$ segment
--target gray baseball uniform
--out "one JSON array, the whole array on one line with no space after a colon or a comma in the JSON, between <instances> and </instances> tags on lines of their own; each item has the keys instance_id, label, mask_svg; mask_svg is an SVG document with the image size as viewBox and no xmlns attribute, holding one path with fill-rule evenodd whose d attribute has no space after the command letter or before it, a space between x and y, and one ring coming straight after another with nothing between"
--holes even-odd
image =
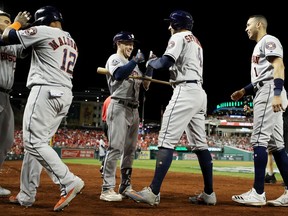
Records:
<instances>
[{"instance_id":1,"label":"gray baseball uniform","mask_svg":"<svg viewBox=\"0 0 288 216\"><path fill-rule=\"evenodd\" d=\"M255 96L253 100L254 111L253 114L253 131L251 137L251 143L253 147L254 167L254 180L253 187L249 191L239 195L233 195L232 200L241 204L253 206L262 206L266 205L279 206L287 206L288 202L288 193L287 189L288 183L288 157L284 147L283 130L283 109L287 108L287 100L286 91L283 86L285 77L285 68L283 60L283 48L279 40L274 36L267 34L267 27L268 23L266 18L262 15L251 15L246 24L246 30L249 39L257 41L251 57L251 83L243 88L234 92L231 96L231 100L238 100L250 91L254 87ZM265 190L265 174L267 162L268 150L272 153L275 161L285 185L283 194L275 200L267 200Z\"/></svg>"},{"instance_id":2,"label":"gray baseball uniform","mask_svg":"<svg viewBox=\"0 0 288 216\"><path fill-rule=\"evenodd\" d=\"M23 118L23 137L25 152L21 172L21 178L20 191L17 196L18 201L23 205L27 204L32 205L35 200L37 186L39 185L39 176L43 166L55 184L60 184L61 195L67 194L81 179L73 174L50 145L50 140L56 132L63 118L67 114L73 98L72 91L72 80L73 71L78 55L78 50L76 44L68 32L63 31L62 29L41 25L30 28L26 30L18 30L17 34L23 46L33 48L30 69L27 81L27 87L31 89L26 105Z\"/></svg>"},{"instance_id":3,"label":"gray baseball uniform","mask_svg":"<svg viewBox=\"0 0 288 216\"><path fill-rule=\"evenodd\" d=\"M155 173L150 185L139 192L129 191L125 195L137 202L144 202L150 205L160 205L160 191L162 183L172 163L174 149L184 132L186 132L187 138L193 150L197 156L202 173L204 182L204 191L196 196L189 197L189 201L193 203L202 203L215 205L217 201L215 193L213 190L213 164L210 152L209 152L206 138L205 125L205 118L207 103L207 96L205 91L202 87L203 80L202 76L203 72L203 50L201 45L197 38L192 33L193 19L190 13L185 11L177 10L170 14L169 19L165 19L171 24L168 29L171 33L167 48L162 57L148 62L147 70L151 72L151 68L156 69L169 69L170 73L170 79L173 83L173 94L168 104L165 109L158 138L158 151L157 155Z\"/></svg>"},{"instance_id":4,"label":"gray baseball uniform","mask_svg":"<svg viewBox=\"0 0 288 216\"><path fill-rule=\"evenodd\" d=\"M122 154L121 161L121 169L132 168L132 164L134 158L137 141L139 122L138 102L140 87L142 80L128 78L121 81L118 81L112 78L114 71L118 68L128 63L128 60L117 54L113 54L108 59L105 67L108 69L111 75L107 75L108 86L111 94L111 101L107 111L107 124L109 129L108 132L109 148L106 154L104 166L103 184L102 188L106 189L115 188L116 181L115 177L117 166L117 161ZM137 65L131 75L143 76Z\"/></svg>"},{"instance_id":5,"label":"gray baseball uniform","mask_svg":"<svg viewBox=\"0 0 288 216\"><path fill-rule=\"evenodd\" d=\"M13 144L14 140L14 114L10 102L10 97L9 93L11 90L14 83L14 74L16 67L16 58L23 58L27 56L27 53L22 53L23 49L23 45L8 45L4 46L0 46L0 56L1 54L0 63L0 169L6 157L8 152L11 148Z\"/></svg>"},{"instance_id":6,"label":"gray baseball uniform","mask_svg":"<svg viewBox=\"0 0 288 216\"><path fill-rule=\"evenodd\" d=\"M253 51L252 57L251 68L251 83L258 89L255 95L253 103L254 107L253 130L251 138L251 142L253 146L260 146L269 147L267 148L272 151L284 149L283 130L283 121L282 112L273 112L272 105L272 100L274 96L273 91L274 87L273 76L273 67L267 59L270 56L277 56L283 58L283 48L279 40L275 37L267 34L257 43ZM281 93L283 107L287 107L287 100L286 91L284 87Z\"/></svg>"},{"instance_id":7,"label":"gray baseball uniform","mask_svg":"<svg viewBox=\"0 0 288 216\"><path fill-rule=\"evenodd\" d=\"M169 40L167 48L164 54L171 57L175 60L175 64L170 69L170 75L171 81L179 82L179 84L174 86L173 94L164 112L158 139L158 147L163 147L173 149L178 143L184 131L186 132L189 143L193 148L195 150L199 150L208 149L206 138L205 125L205 118L207 102L207 95L202 87L203 77L202 79L203 67L203 50L197 38L189 31L174 33ZM195 82L190 82L187 80L194 80Z\"/></svg>"}]
</instances>

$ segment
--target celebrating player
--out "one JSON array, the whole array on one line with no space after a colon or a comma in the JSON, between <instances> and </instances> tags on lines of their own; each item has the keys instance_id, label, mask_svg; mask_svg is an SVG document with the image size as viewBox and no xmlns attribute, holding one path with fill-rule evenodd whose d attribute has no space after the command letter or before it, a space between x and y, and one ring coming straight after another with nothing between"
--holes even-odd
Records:
<instances>
[{"instance_id":1,"label":"celebrating player","mask_svg":"<svg viewBox=\"0 0 288 216\"><path fill-rule=\"evenodd\" d=\"M191 31L193 26L193 18L189 12L178 10L171 13L168 20L170 24L169 29L171 36L164 54L161 58L149 60L147 70L150 71L156 69L170 69L170 80L176 83L173 86L173 94L164 112L158 139L158 152L154 177L149 187L145 187L142 191L137 192L133 191L125 193L136 202L143 202L153 206L160 204L160 189L163 181L170 167L173 157L174 148L178 143L184 131L186 132L189 143L198 158L204 180L204 190L201 194L189 198L190 202L198 204L207 204L216 205L216 196L213 190L213 175L212 171L213 165L212 159L207 144L205 128L205 120L207 101L207 96L205 91L202 87L203 79L203 52L201 44Z\"/></svg>"},{"instance_id":2,"label":"celebrating player","mask_svg":"<svg viewBox=\"0 0 288 216\"><path fill-rule=\"evenodd\" d=\"M283 112L287 106L287 100L286 91L283 86L284 82L283 48L279 40L274 36L267 34L267 21L265 17L261 15L254 15L249 17L247 22L245 31L247 32L249 39L257 42L252 53L251 64L251 83L245 87L236 91L230 96L235 102L254 89L255 95L253 102L254 111L253 120L253 131L251 137L251 141L254 152L254 167L255 171L253 188L249 191L240 195L236 195L232 196L232 200L238 203L255 206L259 206L266 205L266 198L264 187L265 172L267 161L267 154L268 150L272 153L277 166L284 181L285 187L284 194L275 200L268 201L267 204L275 206L288 206L288 157L285 148L283 138Z\"/></svg>"},{"instance_id":3,"label":"celebrating player","mask_svg":"<svg viewBox=\"0 0 288 216\"><path fill-rule=\"evenodd\" d=\"M14 82L14 74L16 67L16 58L25 58L28 54L28 50L31 51L30 49L24 49L22 45L8 45L1 40L0 41L0 51L1 55L0 62L0 169L4 162L8 152L11 148L13 144L14 140L14 114L10 102L10 97L9 93L12 91L12 87ZM1 36L5 28L11 24L10 14L0 10L0 31ZM12 193L10 191L4 188L0 187L0 197L8 196ZM26 21L28 22L30 17L28 15Z\"/></svg>"},{"instance_id":4,"label":"celebrating player","mask_svg":"<svg viewBox=\"0 0 288 216\"><path fill-rule=\"evenodd\" d=\"M134 160L137 143L139 123L139 113L138 109L139 103L139 93L141 85L147 90L150 84L150 81L129 78L130 75L142 76L143 75L138 66L138 64L145 61L144 56L141 52L138 52L135 57L128 61L134 48L135 39L133 34L129 32L121 31L114 36L113 43L117 49L116 53L112 54L108 59L106 63L106 69L110 72L106 77L111 96L111 100L108 107L106 120L108 127L108 134L109 146L106 155L103 170L103 181L100 199L106 201L121 201L127 191L132 191L131 180L133 159ZM121 155L121 160L120 164L121 168L121 182L119 186L119 194L115 192L117 161ZM150 72L147 76L151 76Z\"/></svg>"},{"instance_id":5,"label":"celebrating player","mask_svg":"<svg viewBox=\"0 0 288 216\"><path fill-rule=\"evenodd\" d=\"M25 12L21 13L15 18L14 23L6 28L2 35L2 39L11 44L22 44L25 48L32 47L32 54L31 63L26 86L31 90L26 105L23 118L23 139L25 151L21 172L20 185L20 191L16 197L10 199L11 202L16 202L25 206L31 206L35 201L36 192L39 182L39 176L43 166L52 180L60 186L60 199L54 207L54 211L59 211L66 207L71 201L84 187L84 183L82 179L73 174L50 145L50 140L56 132L62 120L67 114L73 98L72 91L72 81L73 71L78 55L77 45L69 33L62 30L62 25L63 19L61 13L55 8L51 6L46 6L37 10L35 14L35 21L30 29L22 30L18 30L23 24L23 18L27 17L31 14Z\"/></svg>"}]
</instances>

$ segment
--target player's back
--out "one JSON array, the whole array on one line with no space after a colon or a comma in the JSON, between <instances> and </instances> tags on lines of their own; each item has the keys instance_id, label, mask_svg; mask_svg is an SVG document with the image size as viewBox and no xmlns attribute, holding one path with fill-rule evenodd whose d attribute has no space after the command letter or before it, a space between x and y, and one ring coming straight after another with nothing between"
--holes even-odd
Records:
<instances>
[{"instance_id":1,"label":"player's back","mask_svg":"<svg viewBox=\"0 0 288 216\"><path fill-rule=\"evenodd\" d=\"M45 84L65 86L72 88L72 84L71 80L73 76L73 70L77 60L78 56L78 50L77 46L75 42L69 33L57 28L42 25L40 26L36 26L23 31L19 31L19 35L21 39L22 44L26 47L33 46L30 70L27 81L27 87L37 84Z\"/></svg>"},{"instance_id":2,"label":"player's back","mask_svg":"<svg viewBox=\"0 0 288 216\"><path fill-rule=\"evenodd\" d=\"M197 80L202 81L203 69L203 50L201 45L198 39L189 31L185 31L179 32L171 36L168 46L164 54L170 56L175 60L175 64L171 68L171 72L174 73L175 81L188 80Z\"/></svg>"}]
</instances>

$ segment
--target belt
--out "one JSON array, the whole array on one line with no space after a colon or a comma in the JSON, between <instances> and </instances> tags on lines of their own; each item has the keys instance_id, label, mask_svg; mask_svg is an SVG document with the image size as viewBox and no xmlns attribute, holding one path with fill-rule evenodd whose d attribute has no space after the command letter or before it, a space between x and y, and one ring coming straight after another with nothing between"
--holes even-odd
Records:
<instances>
[{"instance_id":1,"label":"belt","mask_svg":"<svg viewBox=\"0 0 288 216\"><path fill-rule=\"evenodd\" d=\"M134 104L127 101L123 100L120 99L118 102L118 103L131 108L134 109L138 108L139 105L138 104Z\"/></svg>"},{"instance_id":2,"label":"belt","mask_svg":"<svg viewBox=\"0 0 288 216\"><path fill-rule=\"evenodd\" d=\"M12 92L12 89L5 89L1 87L0 88L0 92L2 92L8 94Z\"/></svg>"},{"instance_id":3,"label":"belt","mask_svg":"<svg viewBox=\"0 0 288 216\"><path fill-rule=\"evenodd\" d=\"M173 83L172 84L173 88L174 87L179 84L184 83L195 83L196 84L200 81L196 80L185 80L181 81L176 81Z\"/></svg>"},{"instance_id":4,"label":"belt","mask_svg":"<svg viewBox=\"0 0 288 216\"><path fill-rule=\"evenodd\" d=\"M263 81L259 81L261 82L258 82L254 88L254 93L255 93L264 85Z\"/></svg>"}]
</instances>

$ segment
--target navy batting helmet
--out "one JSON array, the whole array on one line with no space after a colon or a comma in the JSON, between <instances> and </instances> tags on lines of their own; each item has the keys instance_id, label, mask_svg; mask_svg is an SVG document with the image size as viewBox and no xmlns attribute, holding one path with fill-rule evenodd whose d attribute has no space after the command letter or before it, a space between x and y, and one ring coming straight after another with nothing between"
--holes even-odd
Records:
<instances>
[{"instance_id":1,"label":"navy batting helmet","mask_svg":"<svg viewBox=\"0 0 288 216\"><path fill-rule=\"evenodd\" d=\"M42 7L35 12L34 17L35 20L33 24L34 26L37 25L50 25L51 22L56 21L60 21L62 24L63 20L62 15L55 7L51 6L45 6L43 7Z\"/></svg>"},{"instance_id":2,"label":"navy batting helmet","mask_svg":"<svg viewBox=\"0 0 288 216\"><path fill-rule=\"evenodd\" d=\"M177 11L172 12L167 20L166 18L165 20L170 22L171 27L176 30L183 29L192 30L193 25L194 21L190 13L189 13L185 11L179 10L175 10Z\"/></svg>"},{"instance_id":3,"label":"navy batting helmet","mask_svg":"<svg viewBox=\"0 0 288 216\"><path fill-rule=\"evenodd\" d=\"M123 41L136 42L134 35L130 32L122 31L118 33L114 36L113 40L113 44L115 47L115 44L119 41Z\"/></svg>"}]
</instances>

